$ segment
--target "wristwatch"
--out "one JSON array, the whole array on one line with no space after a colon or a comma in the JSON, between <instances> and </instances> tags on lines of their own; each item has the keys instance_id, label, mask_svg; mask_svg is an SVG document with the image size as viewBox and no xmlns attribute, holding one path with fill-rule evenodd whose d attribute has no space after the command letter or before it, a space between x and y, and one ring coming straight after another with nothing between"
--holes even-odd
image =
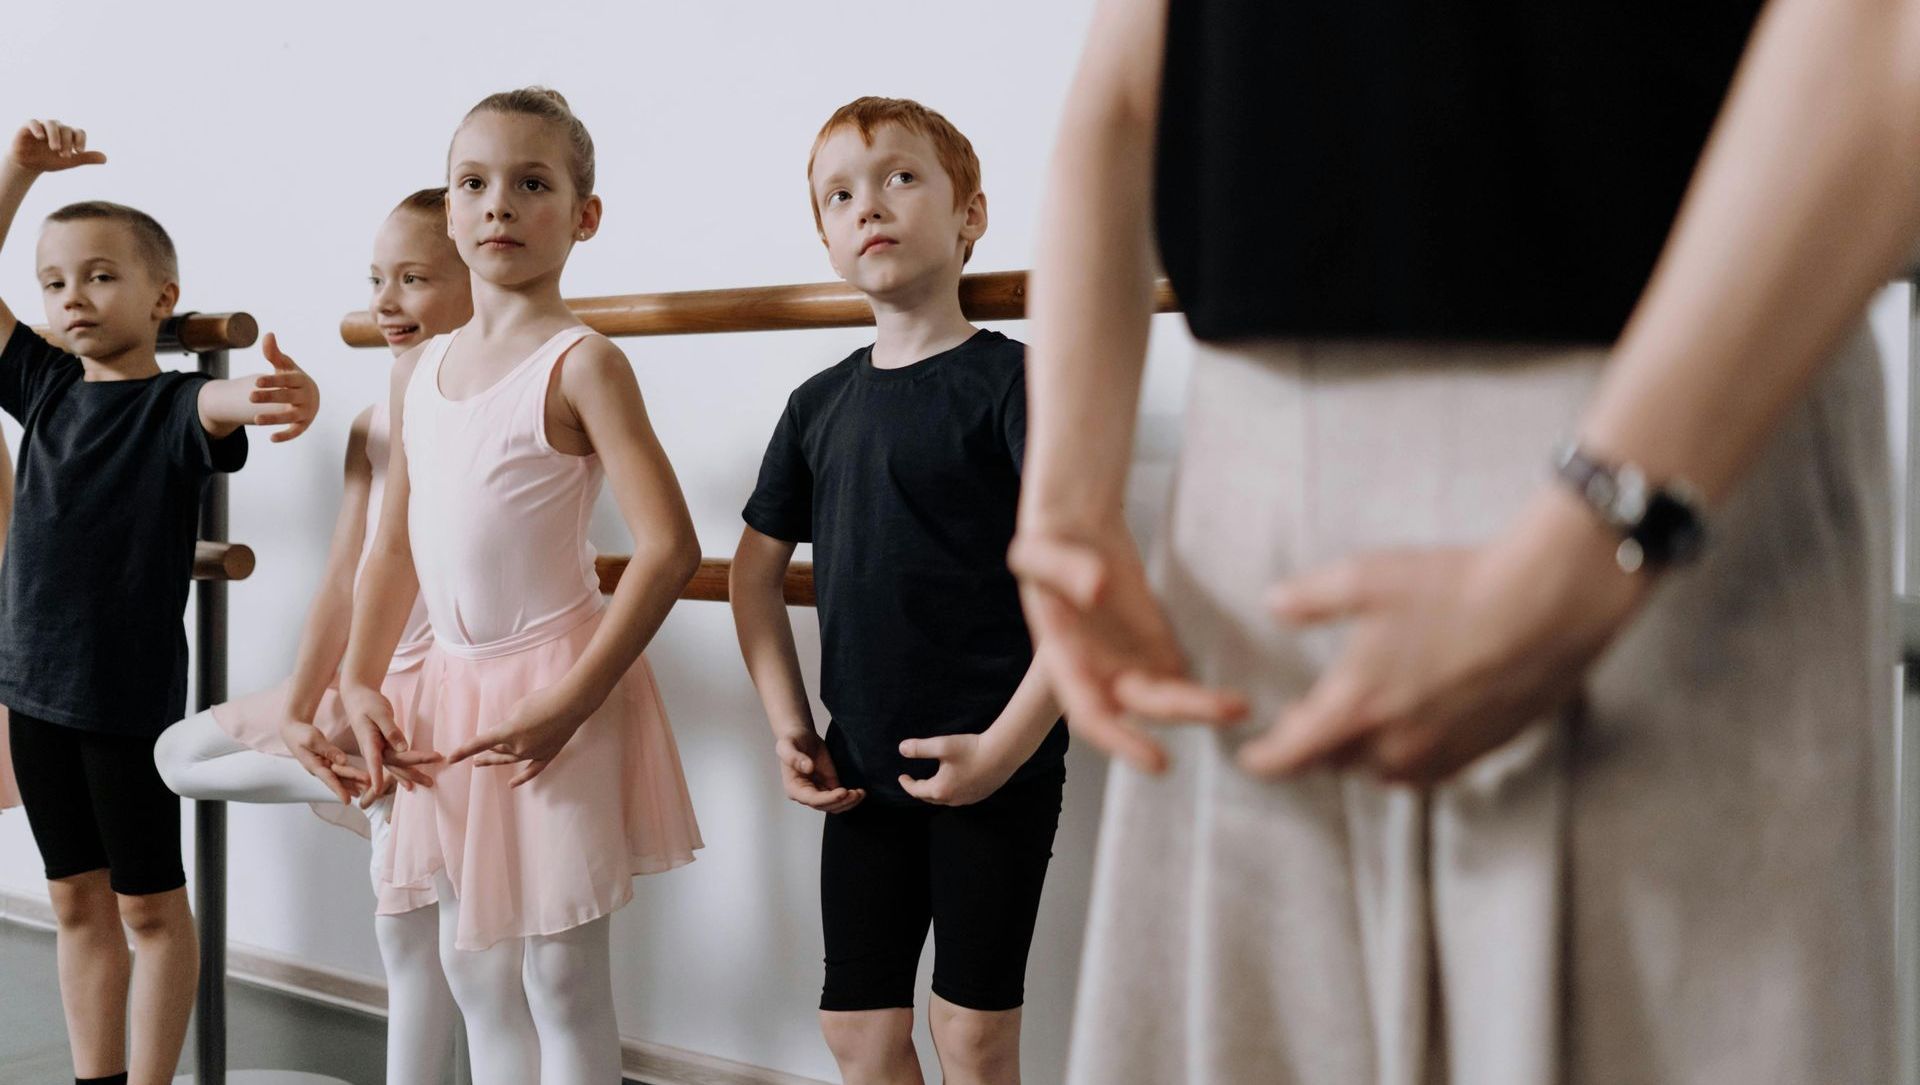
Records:
<instances>
[{"instance_id":1,"label":"wristwatch","mask_svg":"<svg viewBox=\"0 0 1920 1085\"><path fill-rule=\"evenodd\" d=\"M1610 464L1588 455L1575 441L1568 441L1561 446L1555 457L1556 474L1609 526L1623 536L1614 557L1622 570L1631 573L1646 567L1661 568L1685 563L1697 556L1706 538L1700 498L1688 484L1677 480L1660 487L1651 484L1643 470L1631 463Z\"/></svg>"}]
</instances>

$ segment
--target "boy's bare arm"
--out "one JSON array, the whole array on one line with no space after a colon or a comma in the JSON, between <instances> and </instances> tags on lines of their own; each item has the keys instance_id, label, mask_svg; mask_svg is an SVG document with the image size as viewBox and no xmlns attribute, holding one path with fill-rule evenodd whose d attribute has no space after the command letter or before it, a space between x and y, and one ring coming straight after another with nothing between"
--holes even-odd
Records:
<instances>
[{"instance_id":1,"label":"boy's bare arm","mask_svg":"<svg viewBox=\"0 0 1920 1085\"><path fill-rule=\"evenodd\" d=\"M744 531L730 572L729 593L743 658L767 714L785 792L793 801L825 813L841 813L859 804L865 798L865 790L842 786L832 759L815 728L784 599L784 576L796 544L767 536L748 526Z\"/></svg>"},{"instance_id":2,"label":"boy's bare arm","mask_svg":"<svg viewBox=\"0 0 1920 1085\"><path fill-rule=\"evenodd\" d=\"M761 699L775 738L815 729L784 598L784 576L796 544L773 538L750 527L744 529L729 576L729 595L744 662Z\"/></svg>"},{"instance_id":3,"label":"boy's bare arm","mask_svg":"<svg viewBox=\"0 0 1920 1085\"><path fill-rule=\"evenodd\" d=\"M282 425L286 427L271 436L274 443L293 439L306 431L317 414L321 397L316 383L291 358L279 350L274 334L269 333L261 346L274 371L269 374L205 382L200 392L198 404L201 423L209 435L219 438L247 425Z\"/></svg>"}]
</instances>

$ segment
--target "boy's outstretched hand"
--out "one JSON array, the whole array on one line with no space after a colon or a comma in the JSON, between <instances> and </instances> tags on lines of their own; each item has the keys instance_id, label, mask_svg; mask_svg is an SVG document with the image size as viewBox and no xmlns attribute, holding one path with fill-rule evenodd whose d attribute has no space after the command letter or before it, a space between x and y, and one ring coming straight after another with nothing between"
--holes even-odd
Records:
<instances>
[{"instance_id":1,"label":"boy's outstretched hand","mask_svg":"<svg viewBox=\"0 0 1920 1085\"><path fill-rule=\"evenodd\" d=\"M249 397L251 403L279 405L279 409L263 409L254 415L252 424L265 426L280 425L286 427L271 435L270 440L277 443L297 438L309 429L319 409L320 393L317 385L292 358L279 349L274 335L268 332L261 349L275 372L254 378L254 388Z\"/></svg>"},{"instance_id":2,"label":"boy's outstretched hand","mask_svg":"<svg viewBox=\"0 0 1920 1085\"><path fill-rule=\"evenodd\" d=\"M87 136L84 130L67 126L56 120L31 120L14 135L6 158L10 165L35 173L55 172L83 165L102 164L108 160L102 152L86 150Z\"/></svg>"}]
</instances>

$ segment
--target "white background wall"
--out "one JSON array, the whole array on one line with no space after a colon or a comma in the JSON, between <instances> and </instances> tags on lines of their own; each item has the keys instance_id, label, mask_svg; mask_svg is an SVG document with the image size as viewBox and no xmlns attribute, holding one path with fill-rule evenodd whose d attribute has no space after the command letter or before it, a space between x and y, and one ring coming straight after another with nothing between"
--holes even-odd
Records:
<instances>
[{"instance_id":1,"label":"white background wall","mask_svg":"<svg viewBox=\"0 0 1920 1085\"><path fill-rule=\"evenodd\" d=\"M369 236L405 192L441 181L446 140L466 107L489 91L536 81L562 88L596 135L606 228L574 256L565 287L575 295L810 281L832 276L812 231L802 173L811 137L830 109L863 92L917 97L943 111L971 136L983 159L993 221L973 270L1029 266L1047 150L1091 0L972 0L968 4L731 2L412 5L347 0L320 8L221 2L169 7L103 2L8 6L0 78L0 126L47 115L85 126L110 165L44 180L0 262L0 292L24 317L38 312L30 258L33 223L58 204L91 196L123 200L156 213L181 245L185 308L250 310L325 384L327 409L313 433L288 447L256 442L251 466L233 482L233 534L260 552L259 572L232 592L232 688L236 693L276 680L288 666L339 493L338 462L348 419L383 386L386 353L344 349L335 328L341 314L363 305ZM637 901L616 919L617 997L625 1034L831 1080L812 1010L818 989L817 817L785 802L776 785L764 729L722 606L692 603L676 610L651 649L709 845L694 867L639 882ZM866 340L860 330L625 341L709 554L730 554L765 439L790 387ZM297 809L235 807L231 814L232 938L345 971L377 975L363 844ZM1071 761L1067 805L1030 971L1026 1052L1031 1082L1060 1080L1102 770L1080 750ZM1172 450L1186 338L1176 320L1158 320L1134 486L1136 523L1152 523ZM45 894L23 816L0 816L0 891ZM1904 299L1888 298L1876 324L1904 363ZM618 519L602 508L595 539L608 552L626 549ZM811 612L795 611L804 656L817 656ZM236 372L261 368L251 351L235 358Z\"/></svg>"},{"instance_id":2,"label":"white background wall","mask_svg":"<svg viewBox=\"0 0 1920 1085\"><path fill-rule=\"evenodd\" d=\"M459 6L388 3L152 5L110 0L86 5L7 5L0 83L0 126L47 115L84 126L109 165L43 179L0 261L0 292L23 316L40 321L30 255L36 221L60 203L101 196L148 209L172 230L181 251L184 308L249 310L325 385L322 422L291 446L255 441L250 466L232 482L232 535L259 551L259 572L232 590L232 691L251 690L284 674L325 553L347 421L383 387L387 353L345 349L335 329L342 314L363 306L370 235L406 192L443 181L445 145L463 111L487 92L533 82L561 88L596 136L606 227L574 256L564 287L575 296L831 279L809 215L803 169L814 132L832 109L860 93L914 96L943 111L972 138L982 158L992 220L973 270L1028 267L1048 146L1091 5L1089 0L972 0L968 3L477 3ZM687 604L674 613L651 648L709 847L691 868L639 881L637 901L616 918L617 992L624 1033L830 1080L836 1075L815 1027L820 952L816 877L819 821L778 792L766 731L721 605ZM710 554L731 554L764 443L791 387L868 339L857 330L624 341ZM231 937L353 973L378 974L362 843L297 808L232 808ZM1030 973L1027 1052L1033 1082L1060 1080L1101 780L1100 764L1077 755ZM1163 460L1179 395L1183 330L1165 320L1145 439ZM38 895L45 890L23 816L0 815L0 889ZM618 519L603 505L594 541L609 553L628 548ZM793 612L810 668L817 653L811 611ZM263 367L252 350L234 357L236 373Z\"/></svg>"}]
</instances>

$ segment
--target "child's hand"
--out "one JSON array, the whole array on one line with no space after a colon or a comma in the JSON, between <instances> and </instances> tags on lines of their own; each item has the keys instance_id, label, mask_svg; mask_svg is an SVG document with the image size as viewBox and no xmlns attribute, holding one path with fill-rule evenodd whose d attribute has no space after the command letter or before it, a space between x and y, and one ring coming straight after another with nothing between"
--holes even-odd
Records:
<instances>
[{"instance_id":1,"label":"child's hand","mask_svg":"<svg viewBox=\"0 0 1920 1085\"><path fill-rule=\"evenodd\" d=\"M939 760L939 768L933 776L923 780L901 775L898 782L909 795L928 803L949 806L969 805L983 800L1001 788L1018 768L1018 763L1005 764L995 749L978 734L958 734L906 740L899 744L902 757Z\"/></svg>"},{"instance_id":2,"label":"child's hand","mask_svg":"<svg viewBox=\"0 0 1920 1085\"><path fill-rule=\"evenodd\" d=\"M15 134L9 149L7 159L10 164L33 173L55 172L89 164L104 164L107 159L103 153L86 150L86 134L84 130L71 128L55 120L31 120Z\"/></svg>"},{"instance_id":3,"label":"child's hand","mask_svg":"<svg viewBox=\"0 0 1920 1085\"><path fill-rule=\"evenodd\" d=\"M835 767L822 739L810 727L783 736L776 741L775 751L780 765L784 789L789 798L798 803L829 814L846 812L859 804L867 793L862 789L848 789L840 784Z\"/></svg>"},{"instance_id":4,"label":"child's hand","mask_svg":"<svg viewBox=\"0 0 1920 1085\"><path fill-rule=\"evenodd\" d=\"M347 754L331 742L311 723L288 719L280 728L280 735L289 752L310 773L328 787L344 805L352 802L354 797L367 789L369 781L368 773L351 764Z\"/></svg>"},{"instance_id":5,"label":"child's hand","mask_svg":"<svg viewBox=\"0 0 1920 1085\"><path fill-rule=\"evenodd\" d=\"M538 776L561 751L592 712L592 706L583 708L578 697L561 685L535 691L522 698L502 724L479 734L447 755L448 763L456 763L471 757L476 768L527 762L510 780L510 787L516 788Z\"/></svg>"},{"instance_id":6,"label":"child's hand","mask_svg":"<svg viewBox=\"0 0 1920 1085\"><path fill-rule=\"evenodd\" d=\"M270 440L275 443L292 440L307 431L317 414L320 402L318 385L293 360L279 349L274 333L268 333L262 344L263 353L274 369L273 373L254 378L255 387L249 398L253 404L284 404L283 409L261 411L255 415L252 424L265 426L282 425L287 427L271 435Z\"/></svg>"},{"instance_id":7,"label":"child's hand","mask_svg":"<svg viewBox=\"0 0 1920 1085\"><path fill-rule=\"evenodd\" d=\"M413 751L395 722L391 704L378 690L347 683L340 690L341 703L362 757L368 765L368 786L361 794L361 805L368 805L389 789L388 773L397 778L403 787L433 785L421 767L442 760L431 750Z\"/></svg>"},{"instance_id":8,"label":"child's hand","mask_svg":"<svg viewBox=\"0 0 1920 1085\"><path fill-rule=\"evenodd\" d=\"M1132 723L1129 717L1160 722L1190 722L1222 727L1240 721L1248 707L1238 693L1207 688L1192 680L1172 630L1148 584L1138 554L1121 527L1098 542L1030 532L1017 536L1009 553L1009 566L1020 580L1023 606L1051 687L1064 706L1071 731L1145 772L1163 771L1167 760L1164 748Z\"/></svg>"}]
</instances>

